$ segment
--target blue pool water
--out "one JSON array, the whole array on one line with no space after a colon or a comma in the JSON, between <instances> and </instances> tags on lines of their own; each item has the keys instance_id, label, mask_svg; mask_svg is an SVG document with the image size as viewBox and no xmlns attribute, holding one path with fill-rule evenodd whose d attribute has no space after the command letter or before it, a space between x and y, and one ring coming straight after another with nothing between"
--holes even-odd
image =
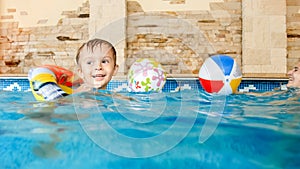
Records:
<instances>
[{"instance_id":1,"label":"blue pool water","mask_svg":"<svg viewBox=\"0 0 300 169\"><path fill-rule=\"evenodd\" d=\"M294 91L275 91L258 96L249 94L239 94L227 96L221 96L209 95L202 91L190 90L185 90L178 92L148 93L112 93L107 91L84 93L71 96L52 102L36 102L30 92L0 91L0 169L15 168L29 169L36 168L54 169L61 168L83 169L146 168L187 168L191 169L208 168L235 168L264 169L299 168L300 150L299 146L300 140L300 96Z\"/></svg>"}]
</instances>

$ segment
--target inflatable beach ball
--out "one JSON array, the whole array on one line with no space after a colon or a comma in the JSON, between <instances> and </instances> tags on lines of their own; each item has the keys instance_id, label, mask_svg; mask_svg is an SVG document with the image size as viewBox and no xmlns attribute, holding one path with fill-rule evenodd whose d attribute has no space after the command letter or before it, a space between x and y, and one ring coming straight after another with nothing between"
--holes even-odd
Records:
<instances>
[{"instance_id":1,"label":"inflatable beach ball","mask_svg":"<svg viewBox=\"0 0 300 169\"><path fill-rule=\"evenodd\" d=\"M206 59L199 71L199 79L200 83L205 91L209 93L214 93L227 95L235 92L237 89L242 79L242 76L241 71L238 65L235 60L231 57L226 55L215 55Z\"/></svg>"},{"instance_id":2,"label":"inflatable beach ball","mask_svg":"<svg viewBox=\"0 0 300 169\"><path fill-rule=\"evenodd\" d=\"M144 92L157 91L161 91L165 84L166 80L166 74L160 63L159 63L153 59L149 58L145 59L139 59L132 64L129 70L128 75L128 91L131 92Z\"/></svg>"}]
</instances>

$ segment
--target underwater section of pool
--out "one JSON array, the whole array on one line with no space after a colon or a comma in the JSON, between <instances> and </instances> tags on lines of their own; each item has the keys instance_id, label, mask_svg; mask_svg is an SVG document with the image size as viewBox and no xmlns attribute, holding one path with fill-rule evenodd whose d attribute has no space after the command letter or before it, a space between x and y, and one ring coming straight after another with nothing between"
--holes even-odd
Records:
<instances>
[{"instance_id":1,"label":"underwater section of pool","mask_svg":"<svg viewBox=\"0 0 300 169\"><path fill-rule=\"evenodd\" d=\"M300 96L297 90L260 92L256 94L247 93L224 96L210 95L201 90L189 89L185 84L186 89L182 88L175 92L149 93L136 93L104 91L96 91L71 95L51 102L37 102L30 92L0 90L0 168L19 169L31 169L36 168L55 169L59 168L86 169L98 168L102 169L129 168L135 169L154 168L182 168L197 169L201 168L248 169L290 169L299 168L300 150Z\"/></svg>"}]
</instances>

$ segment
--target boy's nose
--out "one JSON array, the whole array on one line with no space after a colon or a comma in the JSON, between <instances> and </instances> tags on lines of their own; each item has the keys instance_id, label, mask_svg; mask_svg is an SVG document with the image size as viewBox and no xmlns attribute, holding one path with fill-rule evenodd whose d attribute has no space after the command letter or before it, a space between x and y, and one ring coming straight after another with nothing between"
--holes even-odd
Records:
<instances>
[{"instance_id":1,"label":"boy's nose","mask_svg":"<svg viewBox=\"0 0 300 169\"><path fill-rule=\"evenodd\" d=\"M102 67L100 63L98 66L97 65L95 69L98 70L102 70Z\"/></svg>"}]
</instances>

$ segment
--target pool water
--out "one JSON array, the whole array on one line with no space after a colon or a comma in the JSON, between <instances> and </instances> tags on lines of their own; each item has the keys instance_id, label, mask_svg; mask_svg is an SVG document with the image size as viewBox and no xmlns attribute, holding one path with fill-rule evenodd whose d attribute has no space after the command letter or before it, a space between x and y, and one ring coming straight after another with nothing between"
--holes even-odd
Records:
<instances>
[{"instance_id":1,"label":"pool water","mask_svg":"<svg viewBox=\"0 0 300 169\"><path fill-rule=\"evenodd\" d=\"M0 168L44 168L55 169L59 168L86 169L97 168L101 169L128 168L187 168L191 169L208 168L235 168L264 169L299 168L300 150L300 96L293 90L251 94L238 94L226 96L211 95L201 91L187 90L177 92L149 93L114 93L107 91L97 91L73 95L51 102L36 102L30 92L13 92L1 91L0 118Z\"/></svg>"}]
</instances>

